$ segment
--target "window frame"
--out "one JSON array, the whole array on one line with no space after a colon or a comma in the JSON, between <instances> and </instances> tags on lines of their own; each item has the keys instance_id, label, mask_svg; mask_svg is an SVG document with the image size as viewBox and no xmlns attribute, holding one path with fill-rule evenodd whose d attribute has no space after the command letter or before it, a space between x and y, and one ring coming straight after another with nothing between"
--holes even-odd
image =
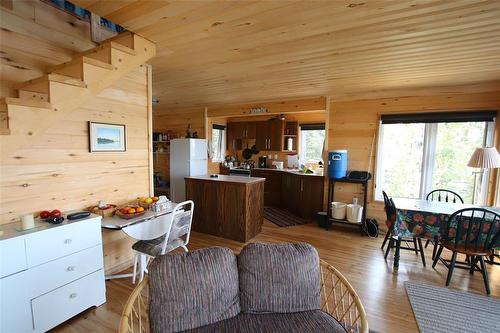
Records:
<instances>
[{"instance_id":1,"label":"window frame","mask_svg":"<svg viewBox=\"0 0 500 333\"><path fill-rule=\"evenodd\" d=\"M422 161L422 167L420 183L419 196L417 199L424 200L428 192L432 190L433 169L437 140L438 122L428 122L424 124L424 141ZM380 119L378 126L377 136L378 134L375 167L374 171L375 175L374 179L375 181L373 195L374 201L383 201L382 188L377 184L382 184L383 178L383 160L382 162L383 150L384 125ZM481 192L477 193L476 201L485 204L488 190L488 183L490 176L490 170L484 169L479 180ZM483 142L483 147L493 146L496 118L491 121L483 121L486 123ZM412 123L418 123L417 121Z\"/></svg>"},{"instance_id":2,"label":"window frame","mask_svg":"<svg viewBox=\"0 0 500 333\"><path fill-rule=\"evenodd\" d=\"M226 126L213 124L212 127L210 148L212 157L211 160L213 163L217 163L224 162L224 154L226 150L226 133L227 128ZM216 153L213 148L213 136L214 130L220 131L221 133L221 138L220 143L218 147L220 151L218 156L217 157Z\"/></svg>"}]
</instances>

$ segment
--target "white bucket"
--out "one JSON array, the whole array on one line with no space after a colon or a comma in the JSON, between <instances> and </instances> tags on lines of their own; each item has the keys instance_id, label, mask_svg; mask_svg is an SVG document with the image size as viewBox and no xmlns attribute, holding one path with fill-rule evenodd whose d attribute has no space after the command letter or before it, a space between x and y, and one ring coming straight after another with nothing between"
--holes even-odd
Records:
<instances>
[{"instance_id":1,"label":"white bucket","mask_svg":"<svg viewBox=\"0 0 500 333\"><path fill-rule=\"evenodd\" d=\"M331 205L331 210L332 218L339 219L345 219L346 215L346 204L341 202L332 202Z\"/></svg>"},{"instance_id":2,"label":"white bucket","mask_svg":"<svg viewBox=\"0 0 500 333\"><path fill-rule=\"evenodd\" d=\"M360 223L362 219L363 209L363 207L359 205L355 204L348 204L347 207L347 221L353 223Z\"/></svg>"}]
</instances>

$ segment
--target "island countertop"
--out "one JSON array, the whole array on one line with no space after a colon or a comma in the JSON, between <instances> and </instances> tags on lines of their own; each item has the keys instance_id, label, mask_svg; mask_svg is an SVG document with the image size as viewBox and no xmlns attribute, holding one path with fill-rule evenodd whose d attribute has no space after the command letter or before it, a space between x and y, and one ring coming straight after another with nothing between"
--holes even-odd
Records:
<instances>
[{"instance_id":1,"label":"island countertop","mask_svg":"<svg viewBox=\"0 0 500 333\"><path fill-rule=\"evenodd\" d=\"M197 176L185 177L185 179L196 180L206 181L221 182L232 183L251 184L265 181L265 178L257 177L237 176L225 175L221 175L219 174L217 178L213 178L209 175Z\"/></svg>"}]
</instances>

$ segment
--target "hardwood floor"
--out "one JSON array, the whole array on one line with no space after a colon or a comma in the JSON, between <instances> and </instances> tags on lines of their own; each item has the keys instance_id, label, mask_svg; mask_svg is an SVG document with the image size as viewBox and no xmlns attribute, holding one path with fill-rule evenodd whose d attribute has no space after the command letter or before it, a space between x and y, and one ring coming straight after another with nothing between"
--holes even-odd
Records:
<instances>
[{"instance_id":1,"label":"hardwood floor","mask_svg":"<svg viewBox=\"0 0 500 333\"><path fill-rule=\"evenodd\" d=\"M392 268L392 257L385 262L381 248L383 238L372 239L360 236L358 230L344 227L336 227L332 230L326 231L311 223L306 225L284 228L280 228L265 220L262 232L251 241L272 242L308 242L317 248L321 257L339 269L356 289L367 312L370 329L379 332L419 332L405 290L403 282L409 280L444 286L447 272L446 268L440 262L434 271L430 266L432 247L426 250L427 267L423 268L420 257L407 251L402 251L399 271L395 275ZM53 332L116 332L122 308L133 287L130 279L120 279L107 282L107 303L98 308L90 309L54 329ZM477 273L472 276L465 270L456 269L450 287L485 295L482 277ZM189 246L190 250L211 246L226 246L238 252L244 244L237 242L199 233L193 233ZM492 297L500 297L500 266L488 266Z\"/></svg>"}]
</instances>

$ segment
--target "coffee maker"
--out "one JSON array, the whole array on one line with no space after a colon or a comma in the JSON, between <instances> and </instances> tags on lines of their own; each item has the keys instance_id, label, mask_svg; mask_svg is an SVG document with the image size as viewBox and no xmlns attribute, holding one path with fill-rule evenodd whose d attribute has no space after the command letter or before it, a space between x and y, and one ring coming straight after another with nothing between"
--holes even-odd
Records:
<instances>
[{"instance_id":1,"label":"coffee maker","mask_svg":"<svg viewBox=\"0 0 500 333\"><path fill-rule=\"evenodd\" d=\"M267 168L267 157L265 156L260 156L259 158L258 167L261 168Z\"/></svg>"}]
</instances>

